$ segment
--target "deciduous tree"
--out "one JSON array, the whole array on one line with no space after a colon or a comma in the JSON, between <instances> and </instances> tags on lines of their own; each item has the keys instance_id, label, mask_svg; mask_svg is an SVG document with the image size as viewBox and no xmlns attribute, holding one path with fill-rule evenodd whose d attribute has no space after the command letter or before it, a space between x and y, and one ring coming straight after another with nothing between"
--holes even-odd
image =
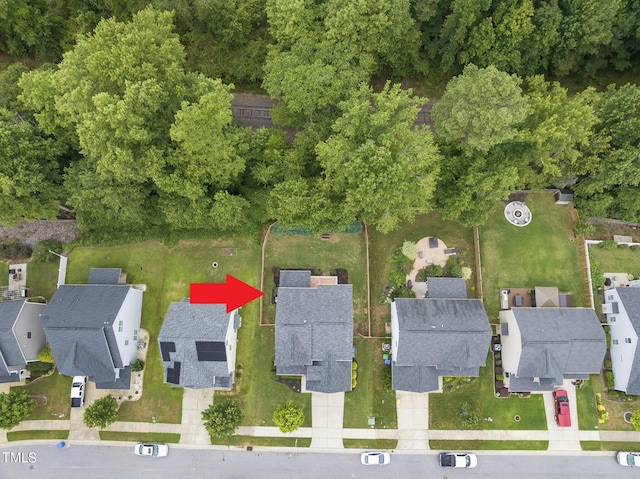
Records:
<instances>
[{"instance_id":1,"label":"deciduous tree","mask_svg":"<svg viewBox=\"0 0 640 479\"><path fill-rule=\"evenodd\" d=\"M83 416L83 422L86 426L91 428L96 427L103 429L116 421L118 412L118 405L116 399L112 396L105 396L96 400L85 409Z\"/></svg>"},{"instance_id":2,"label":"deciduous tree","mask_svg":"<svg viewBox=\"0 0 640 479\"><path fill-rule=\"evenodd\" d=\"M205 428L212 437L223 437L233 435L237 427L240 423L242 419L242 411L235 401L230 398L226 398L222 403L214 405L210 405L206 410L201 413Z\"/></svg>"},{"instance_id":3,"label":"deciduous tree","mask_svg":"<svg viewBox=\"0 0 640 479\"><path fill-rule=\"evenodd\" d=\"M285 404L278 405L274 413L273 418L274 422L281 432L286 433L292 432L298 429L304 422L304 412L303 408L296 405L292 400L288 400Z\"/></svg>"},{"instance_id":4,"label":"deciduous tree","mask_svg":"<svg viewBox=\"0 0 640 479\"><path fill-rule=\"evenodd\" d=\"M13 390L8 393L0 393L0 428L9 430L16 426L32 412L35 407L35 402L27 391L23 389Z\"/></svg>"}]
</instances>

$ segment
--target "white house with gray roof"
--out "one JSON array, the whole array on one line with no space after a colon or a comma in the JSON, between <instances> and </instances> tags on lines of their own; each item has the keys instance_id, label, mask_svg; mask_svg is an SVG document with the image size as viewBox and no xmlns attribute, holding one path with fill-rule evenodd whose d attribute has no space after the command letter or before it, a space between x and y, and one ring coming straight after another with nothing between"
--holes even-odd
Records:
<instances>
[{"instance_id":1,"label":"white house with gray roof","mask_svg":"<svg viewBox=\"0 0 640 479\"><path fill-rule=\"evenodd\" d=\"M311 275L310 271L299 271L281 270L277 299L275 329L275 362L277 375L303 375L305 390L326 393L333 393L351 391L352 386L353 310L352 284L337 284L337 278L330 282L329 277L316 277Z\"/></svg>"},{"instance_id":2,"label":"white house with gray roof","mask_svg":"<svg viewBox=\"0 0 640 479\"><path fill-rule=\"evenodd\" d=\"M196 389L209 388L228 390L233 387L236 358L237 331L241 325L241 318L237 309L227 314L225 304L190 304L188 297L179 302L174 302L170 304L158 338L164 371L164 382L174 387L183 387Z\"/></svg>"},{"instance_id":3,"label":"white house with gray roof","mask_svg":"<svg viewBox=\"0 0 640 479\"><path fill-rule=\"evenodd\" d=\"M639 347L640 325L640 287L619 287L605 291L605 302L602 306L607 318L607 323L610 327L611 343L610 349L615 389L633 395L640 395L640 351Z\"/></svg>"},{"instance_id":4,"label":"white house with gray roof","mask_svg":"<svg viewBox=\"0 0 640 479\"><path fill-rule=\"evenodd\" d=\"M97 389L129 389L131 376L130 364L137 358L137 338L140 327L143 292L129 285L119 283L122 274L119 268L91 270L89 284L77 285L60 285L49 303L40 315L43 329L60 373L69 376L88 376L91 381L95 382Z\"/></svg>"},{"instance_id":5,"label":"white house with gray roof","mask_svg":"<svg viewBox=\"0 0 640 479\"><path fill-rule=\"evenodd\" d=\"M488 318L481 300L466 298L466 281L458 278L427 278L428 297L419 299L411 298L397 298L391 303L392 361L392 386L394 390L414 392L442 391L442 376L479 377L479 368L485 365L492 334Z\"/></svg>"},{"instance_id":6,"label":"white house with gray roof","mask_svg":"<svg viewBox=\"0 0 640 479\"><path fill-rule=\"evenodd\" d=\"M505 386L512 392L530 392L551 391L562 384L565 379L588 379L590 375L600 372L606 350L605 333L598 318L592 309L584 308L542 308L520 307L499 312L502 359Z\"/></svg>"},{"instance_id":7,"label":"white house with gray roof","mask_svg":"<svg viewBox=\"0 0 640 479\"><path fill-rule=\"evenodd\" d=\"M25 299L20 300L0 302L0 383L18 382L25 373L27 363L37 361L39 352L46 344L45 336L40 320L40 314L47 304L30 302Z\"/></svg>"}]
</instances>

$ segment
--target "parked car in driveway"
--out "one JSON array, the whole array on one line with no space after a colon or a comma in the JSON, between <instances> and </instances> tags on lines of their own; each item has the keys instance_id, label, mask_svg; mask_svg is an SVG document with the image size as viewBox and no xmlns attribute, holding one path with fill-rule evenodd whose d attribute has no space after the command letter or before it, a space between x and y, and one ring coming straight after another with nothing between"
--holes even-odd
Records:
<instances>
[{"instance_id":1,"label":"parked car in driveway","mask_svg":"<svg viewBox=\"0 0 640 479\"><path fill-rule=\"evenodd\" d=\"M618 463L623 466L636 467L640 467L640 452L617 452L616 458Z\"/></svg>"},{"instance_id":2,"label":"parked car in driveway","mask_svg":"<svg viewBox=\"0 0 640 479\"><path fill-rule=\"evenodd\" d=\"M557 424L561 427L571 427L570 409L567 391L563 389L555 389L553 393L554 402L555 418Z\"/></svg>"},{"instance_id":3,"label":"parked car in driveway","mask_svg":"<svg viewBox=\"0 0 640 479\"><path fill-rule=\"evenodd\" d=\"M361 463L364 465L385 465L390 463L390 453L381 451L373 451L371 452L365 452L361 454Z\"/></svg>"},{"instance_id":4,"label":"parked car in driveway","mask_svg":"<svg viewBox=\"0 0 640 479\"><path fill-rule=\"evenodd\" d=\"M167 444L149 443L137 443L135 447L134 451L136 455L144 456L161 457L167 456L169 448Z\"/></svg>"},{"instance_id":5,"label":"parked car in driveway","mask_svg":"<svg viewBox=\"0 0 640 479\"><path fill-rule=\"evenodd\" d=\"M86 377L82 376L75 376L72 381L71 396L71 407L82 407L84 403L86 383Z\"/></svg>"},{"instance_id":6,"label":"parked car in driveway","mask_svg":"<svg viewBox=\"0 0 640 479\"><path fill-rule=\"evenodd\" d=\"M467 468L473 468L477 466L477 458L475 454L471 453L463 453L441 452L439 455L439 460L440 466L444 467Z\"/></svg>"}]
</instances>

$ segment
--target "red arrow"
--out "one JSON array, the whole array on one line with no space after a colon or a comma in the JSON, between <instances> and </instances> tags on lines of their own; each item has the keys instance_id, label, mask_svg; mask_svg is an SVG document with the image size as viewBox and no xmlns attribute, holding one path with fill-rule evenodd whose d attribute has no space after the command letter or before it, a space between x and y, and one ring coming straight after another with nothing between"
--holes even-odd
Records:
<instances>
[{"instance_id":1,"label":"red arrow","mask_svg":"<svg viewBox=\"0 0 640 479\"><path fill-rule=\"evenodd\" d=\"M190 304L226 304L226 312L229 313L249 302L262 296L263 292L247 284L228 274L226 276L226 283L192 283L190 286Z\"/></svg>"}]
</instances>

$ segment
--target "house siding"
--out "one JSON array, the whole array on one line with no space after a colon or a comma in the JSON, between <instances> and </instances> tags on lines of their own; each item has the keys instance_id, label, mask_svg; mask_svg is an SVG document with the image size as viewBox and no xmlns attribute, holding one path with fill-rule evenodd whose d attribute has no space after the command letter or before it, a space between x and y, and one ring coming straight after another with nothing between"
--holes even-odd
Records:
<instances>
[{"instance_id":1,"label":"house siding","mask_svg":"<svg viewBox=\"0 0 640 479\"><path fill-rule=\"evenodd\" d=\"M501 335L502 353L502 363L504 371L509 373L509 375L516 375L522 351L522 342L521 333L514 315L510 309L505 311L500 311L499 316L500 324L507 324L508 331L508 335Z\"/></svg>"},{"instance_id":2,"label":"house siding","mask_svg":"<svg viewBox=\"0 0 640 479\"><path fill-rule=\"evenodd\" d=\"M46 304L25 302L19 314L13 327L13 333L24 357L26 363L38 360L38 352L45 346L46 342L45 334L40 321L40 315L46 306Z\"/></svg>"},{"instance_id":3,"label":"house siding","mask_svg":"<svg viewBox=\"0 0 640 479\"><path fill-rule=\"evenodd\" d=\"M605 291L605 303L618 303L619 313L607 313L607 322L610 327L611 344L610 348L613 372L614 374L614 389L627 392L627 389L638 344L638 337L632 324L626 309L618 293L615 289ZM631 338L631 343L625 342L626 338Z\"/></svg>"},{"instance_id":4,"label":"house siding","mask_svg":"<svg viewBox=\"0 0 640 479\"><path fill-rule=\"evenodd\" d=\"M399 323L396 304L395 302L391 302L391 322L392 340L392 344L391 357L395 360L398 356L399 332Z\"/></svg>"},{"instance_id":5,"label":"house siding","mask_svg":"<svg viewBox=\"0 0 640 479\"><path fill-rule=\"evenodd\" d=\"M140 330L142 302L143 296L142 291L132 288L130 288L114 321L112 327L117 343L123 366L127 366L136 359L137 351L137 341L134 337L134 332ZM122 331L119 331L121 320L122 322Z\"/></svg>"}]
</instances>

